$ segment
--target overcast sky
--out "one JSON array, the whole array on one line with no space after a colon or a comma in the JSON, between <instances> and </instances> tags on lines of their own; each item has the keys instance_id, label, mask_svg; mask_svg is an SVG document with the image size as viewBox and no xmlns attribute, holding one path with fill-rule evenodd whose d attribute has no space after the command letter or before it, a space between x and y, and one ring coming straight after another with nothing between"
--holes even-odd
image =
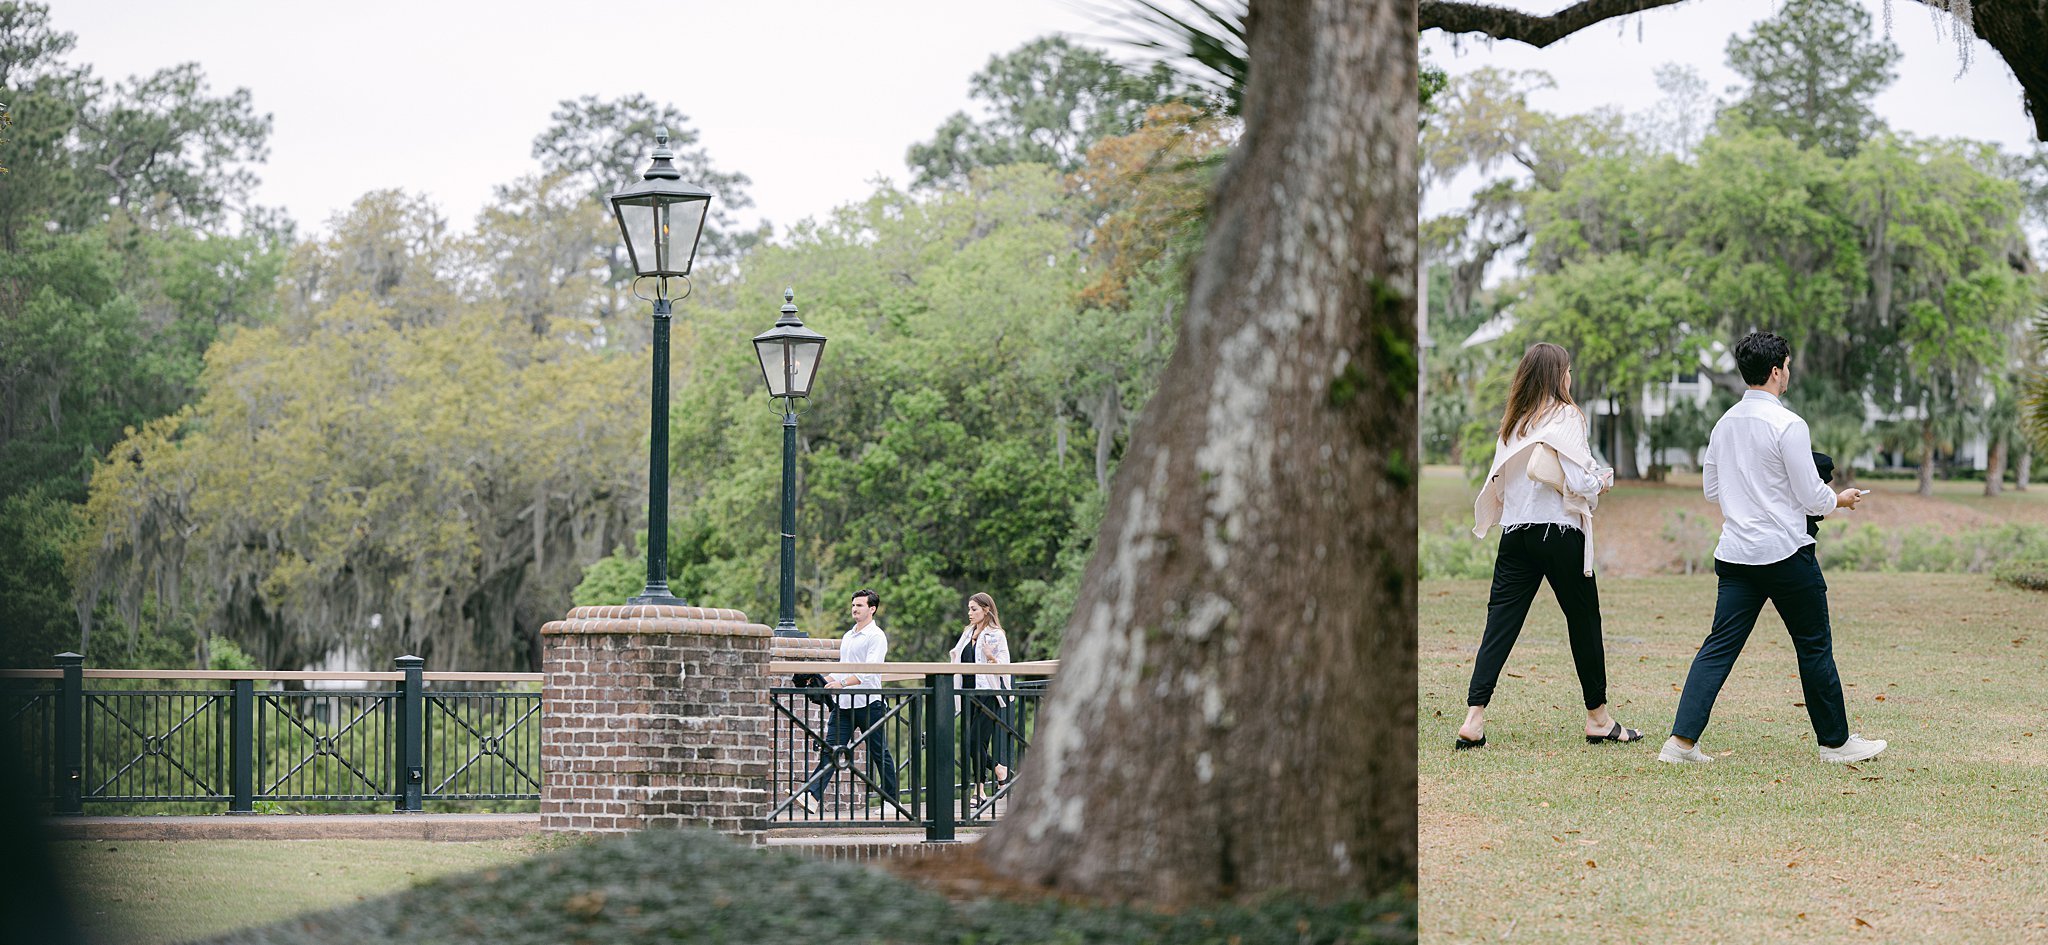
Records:
<instances>
[{"instance_id":1,"label":"overcast sky","mask_svg":"<svg viewBox=\"0 0 2048 945\"><path fill-rule=\"evenodd\" d=\"M748 174L756 213L782 227L868 195L878 174L905 183L904 153L955 111L968 108L967 79L995 55L1057 30L1099 36L1107 32L1073 0L892 0L864 3L715 0L587 6L530 0L304 3L279 0L60 0L50 5L53 25L79 39L71 58L113 80L192 60L201 64L217 95L243 86L275 121L257 200L286 208L304 231L317 228L369 190L394 187L430 195L457 226L467 229L495 186L538 169L529 149L559 101L591 94L607 99L638 93L682 109L718 167Z\"/></svg>"},{"instance_id":2,"label":"overcast sky","mask_svg":"<svg viewBox=\"0 0 2048 945\"><path fill-rule=\"evenodd\" d=\"M757 214L783 227L869 194L876 176L905 180L904 153L952 112L968 108L967 79L994 55L1056 30L1097 38L1111 34L1077 0L888 0L867 3L706 0L582 9L532 0L305 3L241 0L64 0L51 6L54 25L79 37L72 57L112 80L187 61L199 61L218 95L243 86L275 121L258 200L285 207L304 229L317 229L367 191L391 186L431 196L458 226L468 227L494 187L537 169L529 148L559 100L590 94L610 99L637 92L681 108L718 166L750 175ZM1771 0L1699 0L1586 31L1548 49L1468 42L1456 53L1438 33L1424 36L1429 60L1456 73L1487 65L1548 70L1561 86L1535 99L1541 108L1570 113L1604 105L1643 110L1658 98L1651 71L1663 61L1695 65L1718 93L1736 80L1722 62L1727 38L1771 13ZM1979 41L1970 70L1959 78L1954 40L1937 36L1926 7L1895 0L1893 38L1905 52L1900 79L1878 104L1893 126L1923 135L1962 135L2025 148L2030 127L2011 70ZM1454 193L1431 195L1432 213L1461 198Z\"/></svg>"}]
</instances>

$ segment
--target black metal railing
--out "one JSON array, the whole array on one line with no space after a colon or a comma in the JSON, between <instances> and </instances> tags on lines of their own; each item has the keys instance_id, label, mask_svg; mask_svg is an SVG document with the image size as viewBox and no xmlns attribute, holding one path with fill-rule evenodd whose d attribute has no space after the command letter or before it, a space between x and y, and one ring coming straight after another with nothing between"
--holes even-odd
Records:
<instances>
[{"instance_id":1,"label":"black metal railing","mask_svg":"<svg viewBox=\"0 0 2048 945\"><path fill-rule=\"evenodd\" d=\"M1043 678L1018 675L1008 689L958 689L952 673L932 673L913 680L922 684L831 690L787 686L770 688L773 709L770 826L813 828L923 828L928 840L951 841L959 828L986 826L1003 815L1017 770L1026 763L1046 684Z\"/></svg>"},{"instance_id":2,"label":"black metal railing","mask_svg":"<svg viewBox=\"0 0 2048 945\"><path fill-rule=\"evenodd\" d=\"M226 804L229 812L253 812L258 802L380 802L397 811L421 811L427 802L539 801L541 674L427 673L417 657L399 657L392 673L138 671L86 670L81 657L63 653L55 670L10 672L0 679L0 725L42 784L55 813L73 814L137 804ZM341 689L257 689L258 681L318 681L373 687ZM523 687L480 691L463 688L480 683Z\"/></svg>"}]
</instances>

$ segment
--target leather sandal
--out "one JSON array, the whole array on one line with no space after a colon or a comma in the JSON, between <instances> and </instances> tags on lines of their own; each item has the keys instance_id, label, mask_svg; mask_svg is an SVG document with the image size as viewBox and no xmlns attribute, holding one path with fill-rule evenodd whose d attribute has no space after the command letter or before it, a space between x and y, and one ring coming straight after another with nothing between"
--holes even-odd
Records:
<instances>
[{"instance_id":1,"label":"leather sandal","mask_svg":"<svg viewBox=\"0 0 2048 945\"><path fill-rule=\"evenodd\" d=\"M1620 723L1616 722L1611 730L1604 735L1586 735L1587 743L1597 745L1606 742L1630 743L1643 739L1643 733L1637 730L1624 728Z\"/></svg>"}]
</instances>

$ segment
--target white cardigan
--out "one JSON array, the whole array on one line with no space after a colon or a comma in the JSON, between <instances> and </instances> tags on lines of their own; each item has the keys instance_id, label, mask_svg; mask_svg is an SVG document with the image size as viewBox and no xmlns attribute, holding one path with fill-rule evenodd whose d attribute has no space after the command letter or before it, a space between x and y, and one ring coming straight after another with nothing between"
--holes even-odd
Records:
<instances>
[{"instance_id":1,"label":"white cardigan","mask_svg":"<svg viewBox=\"0 0 2048 945\"><path fill-rule=\"evenodd\" d=\"M1012 661L1004 632L1000 626L991 626L984 630L975 653L977 664L1005 664ZM1006 674L992 674L976 673L975 678L975 689L997 689L1006 690L1011 688L1011 677ZM972 634L972 627L964 627L961 636L949 652L949 661L960 662L962 652L969 644ZM960 678L955 676L955 686L960 686Z\"/></svg>"},{"instance_id":2,"label":"white cardigan","mask_svg":"<svg viewBox=\"0 0 2048 945\"><path fill-rule=\"evenodd\" d=\"M1492 465L1485 484L1475 501L1473 535L1483 538L1489 529L1500 522L1504 506L1503 494L1509 477L1526 477L1531 449L1540 442L1556 450L1561 464L1574 465L1589 474L1596 470L1582 416L1577 410L1558 405L1545 411L1512 440L1498 441ZM1565 514L1574 520L1584 537L1583 573L1589 577L1594 572L1593 511L1597 504L1597 495L1586 496L1567 490L1563 495Z\"/></svg>"}]
</instances>

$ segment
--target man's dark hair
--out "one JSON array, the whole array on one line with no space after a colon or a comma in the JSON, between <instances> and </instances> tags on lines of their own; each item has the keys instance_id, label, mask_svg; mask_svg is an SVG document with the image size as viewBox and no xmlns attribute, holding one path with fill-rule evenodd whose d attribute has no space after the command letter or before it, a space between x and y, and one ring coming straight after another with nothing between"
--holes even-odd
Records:
<instances>
[{"instance_id":1,"label":"man's dark hair","mask_svg":"<svg viewBox=\"0 0 2048 945\"><path fill-rule=\"evenodd\" d=\"M1761 386L1767 381L1773 368L1784 366L1791 353L1789 343L1782 337L1767 331L1753 331L1738 342L1734 350L1737 367L1746 383L1751 386Z\"/></svg>"},{"instance_id":2,"label":"man's dark hair","mask_svg":"<svg viewBox=\"0 0 2048 945\"><path fill-rule=\"evenodd\" d=\"M881 600L878 593L870 589L864 588L857 591L852 595L852 599L866 598L870 607L874 609L878 610L881 604Z\"/></svg>"}]
</instances>

